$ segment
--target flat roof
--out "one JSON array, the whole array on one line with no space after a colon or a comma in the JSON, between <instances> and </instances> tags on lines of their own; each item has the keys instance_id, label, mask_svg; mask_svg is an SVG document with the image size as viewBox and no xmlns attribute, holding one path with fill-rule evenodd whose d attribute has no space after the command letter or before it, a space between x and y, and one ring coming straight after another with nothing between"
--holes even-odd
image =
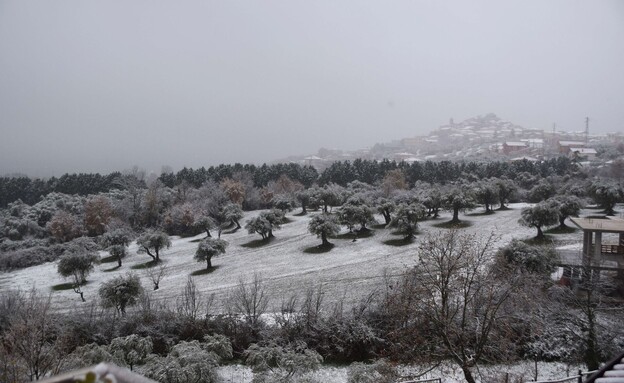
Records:
<instances>
[{"instance_id":1,"label":"flat roof","mask_svg":"<svg viewBox=\"0 0 624 383\"><path fill-rule=\"evenodd\" d=\"M618 233L624 233L624 220L620 219L606 218L605 219L599 218L579 218L571 217L570 220L578 227L585 231L605 232Z\"/></svg>"}]
</instances>

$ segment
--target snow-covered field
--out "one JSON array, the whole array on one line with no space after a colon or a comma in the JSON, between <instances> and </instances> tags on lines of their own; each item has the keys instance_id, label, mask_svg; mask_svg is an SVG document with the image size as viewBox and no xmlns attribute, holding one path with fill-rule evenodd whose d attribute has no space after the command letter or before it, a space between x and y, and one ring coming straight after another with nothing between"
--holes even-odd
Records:
<instances>
[{"instance_id":1,"label":"snow-covered field","mask_svg":"<svg viewBox=\"0 0 624 383\"><path fill-rule=\"evenodd\" d=\"M330 252L315 254L307 253L303 250L319 245L321 241L307 232L307 225L310 217L317 213L312 212L306 216L287 215L290 221L274 233L276 237L272 242L258 247L248 246L258 244L259 236L249 234L242 229L234 233L221 235L229 244L226 254L213 258L213 265L217 268L210 273L191 276L205 298L213 294L215 298L213 309L218 312L227 310L230 303L229 296L241 278L249 282L256 272L262 277L271 300L269 309L279 309L282 300L322 284L325 305L343 300L346 306L357 302L382 283L384 274L394 275L402 273L409 267L415 265L418 242L426 233L444 230L433 226L449 220L448 214L442 215L439 219L422 222L416 241L408 246L392 246L383 243L387 240L401 238L389 229L374 229L373 236L352 242L351 238L333 239L335 246ZM153 299L174 303L191 273L205 269L205 263L198 263L193 258L197 245L197 241L206 235L202 234L191 238L172 237L172 247L163 251L161 256L168 268L168 274L162 279L159 290L152 292ZM81 304L79 296L70 289L53 292L52 287L67 282L57 272L56 263L48 263L21 270L0 274L0 290L17 289L27 290L34 287L46 293L51 292L55 308L64 309ZM480 236L497 235L497 245L504 245L514 238L528 238L535 235L535 230L519 226L518 221L522 204L510 204L511 209L481 216L481 208L459 218L472 224L463 231ZM146 290L151 290L152 285L144 270L133 268L152 260L146 255L135 254L137 247L134 243L130 248L130 256L125 259L120 269L114 269L117 263L104 263L97 265L83 289L86 301L96 300L99 285L112 278L132 271L139 275ZM580 233L555 236L564 243L580 242ZM260 213L250 211L242 222Z\"/></svg>"},{"instance_id":2,"label":"snow-covered field","mask_svg":"<svg viewBox=\"0 0 624 383\"><path fill-rule=\"evenodd\" d=\"M508 382L529 382L535 379L536 367L533 362L523 362L509 365L480 366L474 372L476 380L483 383L500 383L505 382L508 375ZM442 365L423 375L418 372L423 370L415 366L398 366L401 376L412 376L419 375L418 379L425 379L442 378L443 383L465 383L461 369L455 365L448 363ZM560 379L570 376L575 376L578 372L580 366L572 366L561 363L552 363L538 362L537 367L537 381ZM325 366L309 374L311 382L336 383L347 383L349 367L340 367ZM249 367L240 365L219 366L218 373L224 383L252 383L253 373Z\"/></svg>"}]
</instances>

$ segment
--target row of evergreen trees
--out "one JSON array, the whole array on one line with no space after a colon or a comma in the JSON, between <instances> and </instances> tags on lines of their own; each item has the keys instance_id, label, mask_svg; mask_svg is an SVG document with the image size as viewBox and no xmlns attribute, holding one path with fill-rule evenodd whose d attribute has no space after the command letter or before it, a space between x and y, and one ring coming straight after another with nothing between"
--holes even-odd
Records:
<instances>
[{"instance_id":1,"label":"row of evergreen trees","mask_svg":"<svg viewBox=\"0 0 624 383\"><path fill-rule=\"evenodd\" d=\"M432 161L409 163L384 160L380 161L357 159L353 161L335 162L320 174L313 167L291 163L256 166L248 164L221 165L195 169L184 168L176 173L162 173L158 179L166 186L172 187L185 183L198 187L209 180L221 181L241 173L250 174L256 187L262 187L284 175L308 187L315 183L322 185L333 183L344 186L353 181L358 181L374 184L380 183L389 171L401 169L411 185L418 181L443 184L464 179L479 179L497 177L515 179L517 175L524 173L541 176L570 174L577 170L576 165L565 156L541 162L520 161L510 162L470 162ZM53 177L46 180L26 177L0 177L0 207L5 207L10 203L19 199L30 205L35 204L48 194L53 192L82 195L96 194L116 189L125 189L129 181L141 188L146 188L145 180L133 174L123 174L118 171L105 175L94 173L65 174L60 177Z\"/></svg>"}]
</instances>

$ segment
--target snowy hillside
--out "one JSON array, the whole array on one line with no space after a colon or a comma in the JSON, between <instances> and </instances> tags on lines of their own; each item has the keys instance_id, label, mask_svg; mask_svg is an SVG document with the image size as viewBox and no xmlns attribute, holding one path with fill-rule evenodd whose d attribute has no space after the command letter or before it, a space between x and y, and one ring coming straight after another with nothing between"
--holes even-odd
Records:
<instances>
[{"instance_id":1,"label":"snowy hillside","mask_svg":"<svg viewBox=\"0 0 624 383\"><path fill-rule=\"evenodd\" d=\"M251 235L242 229L234 233L221 235L229 244L225 255L213 258L214 271L207 273L202 273L206 263L198 263L193 258L198 242L205 234L189 238L172 237L172 247L162 252L162 257L168 269L168 273L160 283L160 289L153 292L153 298L173 303L191 274L197 286L204 296L215 295L214 309L220 312L228 310L228 295L241 279L250 280L255 272L261 275L271 296L270 308L278 309L283 298L287 299L294 294L300 294L309 288L323 285L325 303L329 304L344 299L345 305L355 303L383 282L383 274L396 275L402 273L408 267L415 265L415 257L418 241L425 233L440 230L433 225L447 221L450 217L444 214L438 219L420 223L420 233L413 244L402 246L386 245L384 241L401 238L388 229L376 228L370 238L360 238L354 243L350 236L341 236L331 241L336 245L330 252L317 254L304 251L320 244L320 240L307 232L308 220L316 213L311 213L306 216L296 216L291 213L288 217L290 222L283 225L281 230L277 230L273 242L262 244L258 235ZM517 222L522 204L510 204L511 210L499 211L491 215L480 215L479 209L462 218L472 224L464 231L484 237L493 232L499 236L498 244L505 244L514 238L527 238L535 235L534 230L520 226ZM54 286L68 282L58 275L56 263L49 263L9 273L0 274L0 290L37 288L43 292L52 292ZM116 269L116 263L101 263L89 277L87 285L83 289L87 302L96 299L98 286L103 282L128 272L135 272L141 277L144 288L150 291L152 285L141 266L151 260L148 256L136 254L137 247L134 243L130 248L131 256L125 259L122 268ZM67 308L81 304L79 296L70 289L53 291L52 298L56 308ZM246 214L245 220L256 215L260 212L251 212Z\"/></svg>"}]
</instances>

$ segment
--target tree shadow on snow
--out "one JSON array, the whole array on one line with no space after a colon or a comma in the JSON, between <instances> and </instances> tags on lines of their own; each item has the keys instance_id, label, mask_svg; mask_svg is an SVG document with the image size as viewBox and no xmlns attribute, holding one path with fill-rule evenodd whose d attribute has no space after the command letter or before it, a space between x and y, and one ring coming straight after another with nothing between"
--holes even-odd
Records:
<instances>
[{"instance_id":1,"label":"tree shadow on snow","mask_svg":"<svg viewBox=\"0 0 624 383\"><path fill-rule=\"evenodd\" d=\"M54 291L62 291L71 290L74 288L74 284L70 282L65 282L67 283L63 283L51 286L51 290ZM88 284L89 283L88 281L84 283L80 286L84 286Z\"/></svg>"},{"instance_id":2,"label":"tree shadow on snow","mask_svg":"<svg viewBox=\"0 0 624 383\"><path fill-rule=\"evenodd\" d=\"M108 256L100 259L100 263L108 263L117 262L117 257L112 256Z\"/></svg>"},{"instance_id":3,"label":"tree shadow on snow","mask_svg":"<svg viewBox=\"0 0 624 383\"><path fill-rule=\"evenodd\" d=\"M101 270L104 272L111 272L117 270L119 270L121 267L119 265L114 265L116 266L109 268Z\"/></svg>"},{"instance_id":4,"label":"tree shadow on snow","mask_svg":"<svg viewBox=\"0 0 624 383\"><path fill-rule=\"evenodd\" d=\"M68 283L63 283L51 286L51 290L55 291L59 291L72 290L74 285L73 283L67 282Z\"/></svg>"},{"instance_id":5,"label":"tree shadow on snow","mask_svg":"<svg viewBox=\"0 0 624 383\"><path fill-rule=\"evenodd\" d=\"M457 229L466 228L472 226L472 222L470 221L463 220L458 222L448 221L432 225L433 226L438 228L453 229Z\"/></svg>"},{"instance_id":6,"label":"tree shadow on snow","mask_svg":"<svg viewBox=\"0 0 624 383\"><path fill-rule=\"evenodd\" d=\"M131 269L136 270L140 270L154 267L160 263L153 260L152 260L145 263L138 264L131 266Z\"/></svg>"},{"instance_id":7,"label":"tree shadow on snow","mask_svg":"<svg viewBox=\"0 0 624 383\"><path fill-rule=\"evenodd\" d=\"M353 240L354 238L359 239L368 238L374 236L374 231L369 229L365 229L367 230L361 231L349 232L335 236L334 238L338 239L342 239Z\"/></svg>"},{"instance_id":8,"label":"tree shadow on snow","mask_svg":"<svg viewBox=\"0 0 624 383\"><path fill-rule=\"evenodd\" d=\"M398 238L400 239L390 239L382 242L384 243L384 244L397 247L409 245L413 243L414 243L414 239Z\"/></svg>"},{"instance_id":9,"label":"tree shadow on snow","mask_svg":"<svg viewBox=\"0 0 624 383\"><path fill-rule=\"evenodd\" d=\"M544 233L549 234L567 234L576 232L577 230L576 228L568 226L564 226L564 227L557 226L557 227L549 229L544 231Z\"/></svg>"},{"instance_id":10,"label":"tree shadow on snow","mask_svg":"<svg viewBox=\"0 0 624 383\"><path fill-rule=\"evenodd\" d=\"M335 246L333 243L331 243L327 245L320 245L307 248L303 250L304 253L311 254L319 254L326 253L332 250Z\"/></svg>"},{"instance_id":11,"label":"tree shadow on snow","mask_svg":"<svg viewBox=\"0 0 624 383\"><path fill-rule=\"evenodd\" d=\"M473 212L465 214L465 216L476 216L474 217L483 216L491 215L495 214L495 212L494 210L489 210L491 211L483 211Z\"/></svg>"},{"instance_id":12,"label":"tree shadow on snow","mask_svg":"<svg viewBox=\"0 0 624 383\"><path fill-rule=\"evenodd\" d=\"M545 235L541 238L534 237L530 238L521 240L528 245L533 245L537 246L546 245L552 244L554 242L553 238L549 235Z\"/></svg>"},{"instance_id":13,"label":"tree shadow on snow","mask_svg":"<svg viewBox=\"0 0 624 383\"><path fill-rule=\"evenodd\" d=\"M240 245L241 247L248 248L257 248L268 245L268 244L272 243L274 238L270 238L266 239L260 239L252 240L246 243Z\"/></svg>"},{"instance_id":14,"label":"tree shadow on snow","mask_svg":"<svg viewBox=\"0 0 624 383\"><path fill-rule=\"evenodd\" d=\"M214 266L210 268L209 269L205 268L198 270L194 271L189 275L194 276L198 276L210 274L212 273L220 267L218 266Z\"/></svg>"}]
</instances>

